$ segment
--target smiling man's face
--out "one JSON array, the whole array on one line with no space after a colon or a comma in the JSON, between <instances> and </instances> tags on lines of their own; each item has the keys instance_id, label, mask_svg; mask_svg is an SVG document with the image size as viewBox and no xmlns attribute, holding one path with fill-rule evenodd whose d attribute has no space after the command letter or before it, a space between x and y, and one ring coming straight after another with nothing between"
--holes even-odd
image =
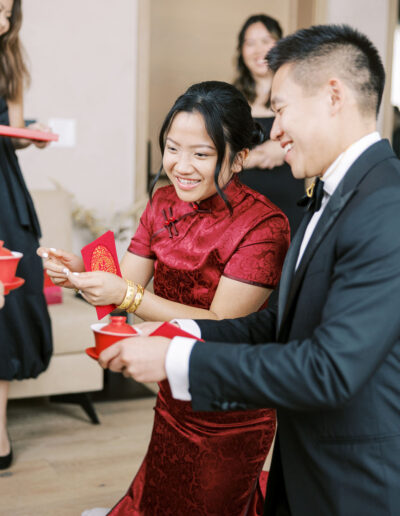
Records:
<instances>
[{"instance_id":1,"label":"smiling man's face","mask_svg":"<svg viewBox=\"0 0 400 516\"><path fill-rule=\"evenodd\" d=\"M297 81L294 77L292 64L284 64L276 73L273 80L271 94L271 105L276 115L271 132L271 138L280 142L282 147L287 151L285 159L290 166L294 177L300 179L322 175L336 157L335 152L336 148L335 135L336 126L333 119L329 87L323 84L310 91Z\"/></svg>"}]
</instances>

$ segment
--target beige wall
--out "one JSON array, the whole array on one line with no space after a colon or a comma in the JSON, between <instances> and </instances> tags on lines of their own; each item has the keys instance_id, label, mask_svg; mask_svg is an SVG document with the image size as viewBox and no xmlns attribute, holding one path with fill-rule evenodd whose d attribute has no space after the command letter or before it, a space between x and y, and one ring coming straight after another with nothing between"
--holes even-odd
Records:
<instances>
[{"instance_id":1,"label":"beige wall","mask_svg":"<svg viewBox=\"0 0 400 516\"><path fill-rule=\"evenodd\" d=\"M137 31L137 0L120 0L116 3L105 0L27 0L23 3L24 13L22 39L31 63L32 84L25 97L25 118L38 118L46 123L49 118L76 119L76 146L72 148L51 148L41 151L31 148L19 152L20 162L29 188L52 188L52 179L56 180L75 195L78 202L107 220L115 210L124 210L132 204L134 195L136 61Z\"/></svg>"},{"instance_id":2,"label":"beige wall","mask_svg":"<svg viewBox=\"0 0 400 516\"><path fill-rule=\"evenodd\" d=\"M278 19L286 34L291 26L291 14L290 7L294 0L210 0L197 2L185 0L151 0L150 94L149 130L153 146L152 171L158 169L161 157L158 148L158 133L165 115L175 100L190 84L205 80L222 80L231 82L234 77L234 58L236 50L238 32L246 18L253 14L265 13Z\"/></svg>"}]
</instances>

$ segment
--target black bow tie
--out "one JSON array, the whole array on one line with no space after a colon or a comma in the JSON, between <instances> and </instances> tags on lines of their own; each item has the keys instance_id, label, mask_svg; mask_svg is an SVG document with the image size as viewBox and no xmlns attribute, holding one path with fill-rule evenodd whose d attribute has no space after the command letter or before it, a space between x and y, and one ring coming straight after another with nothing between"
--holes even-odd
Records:
<instances>
[{"instance_id":1,"label":"black bow tie","mask_svg":"<svg viewBox=\"0 0 400 516\"><path fill-rule=\"evenodd\" d=\"M316 212L320 209L324 193L324 182L318 177L313 183L313 184L308 187L306 191L307 193L296 203L300 206L304 206L307 210L311 211Z\"/></svg>"}]
</instances>

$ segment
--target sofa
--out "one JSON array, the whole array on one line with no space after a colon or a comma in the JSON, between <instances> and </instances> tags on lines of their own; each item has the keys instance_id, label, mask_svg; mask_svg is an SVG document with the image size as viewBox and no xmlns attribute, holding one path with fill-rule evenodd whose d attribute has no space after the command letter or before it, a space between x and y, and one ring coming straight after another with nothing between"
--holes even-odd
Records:
<instances>
[{"instance_id":1,"label":"sofa","mask_svg":"<svg viewBox=\"0 0 400 516\"><path fill-rule=\"evenodd\" d=\"M62 303L48 305L52 323L54 352L48 369L36 378L11 382L9 395L9 399L48 396L54 401L79 403L86 412L94 424L99 422L90 400L89 392L103 390L103 371L96 362L86 355L85 348L95 345L90 325L98 321L93 307L77 296L72 289L62 289ZM53 190L38 190L31 192L38 213L43 235L41 242L43 246L60 248L68 250L72 250L72 212L71 199L69 194L60 189Z\"/></svg>"}]
</instances>

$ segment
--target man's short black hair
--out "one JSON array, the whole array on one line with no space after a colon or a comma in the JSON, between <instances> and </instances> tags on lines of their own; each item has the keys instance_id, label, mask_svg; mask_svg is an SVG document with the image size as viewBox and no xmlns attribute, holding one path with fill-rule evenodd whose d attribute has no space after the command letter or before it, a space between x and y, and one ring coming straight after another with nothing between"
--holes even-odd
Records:
<instances>
[{"instance_id":1,"label":"man's short black hair","mask_svg":"<svg viewBox=\"0 0 400 516\"><path fill-rule=\"evenodd\" d=\"M269 51L267 58L270 69L275 72L284 64L291 63L295 65L294 72L297 79L304 85L311 87L318 85L320 75L327 70L334 71L356 94L361 112L369 113L374 111L378 113L383 93L385 81L385 71L377 49L365 35L347 25L318 25L306 29L302 29L278 41L276 45Z\"/></svg>"}]
</instances>

